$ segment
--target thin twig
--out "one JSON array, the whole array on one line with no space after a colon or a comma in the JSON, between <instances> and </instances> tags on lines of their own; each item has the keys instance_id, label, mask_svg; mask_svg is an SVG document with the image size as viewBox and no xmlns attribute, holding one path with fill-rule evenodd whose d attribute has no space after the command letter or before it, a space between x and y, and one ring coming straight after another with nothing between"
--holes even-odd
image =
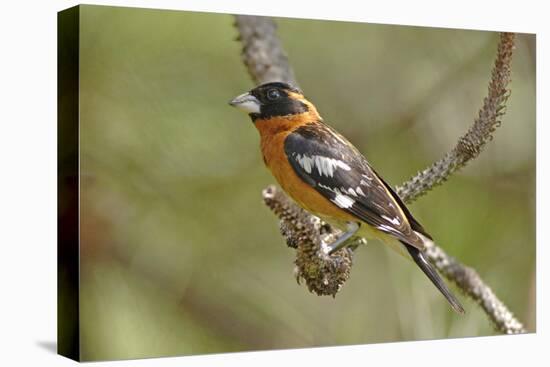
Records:
<instances>
[{"instance_id":1,"label":"thin twig","mask_svg":"<svg viewBox=\"0 0 550 367\"><path fill-rule=\"evenodd\" d=\"M309 290L319 295L335 295L349 277L351 271L353 251L363 240L355 237L353 245L330 256L326 255L325 247L340 231L325 224L318 218L298 207L282 192L271 185L263 191L264 202L279 217L281 231L288 245L296 249L296 278L305 280ZM509 93L507 86L510 80L510 67L514 43L514 33L501 33L497 55L487 96L473 125L465 135L461 137L453 150L440 160L397 188L398 194L407 202L413 201L433 187L442 183L453 173L479 154L486 143L492 139L492 133L499 124ZM236 25L240 34L239 38L243 45L243 60L253 80L257 83L278 80L296 84L292 69L276 33L276 26L271 18L248 16L236 16ZM467 295L479 304L498 330L503 333L522 333L527 331L473 269L462 264L435 245L427 247L426 253L431 263L449 280L453 282Z\"/></svg>"},{"instance_id":2,"label":"thin twig","mask_svg":"<svg viewBox=\"0 0 550 367\"><path fill-rule=\"evenodd\" d=\"M431 189L445 182L454 172L463 167L471 160L478 156L487 142L492 139L492 134L501 123L500 118L505 114L505 104L510 94L507 88L511 78L511 63L514 46L515 33L501 33L495 62L490 83L488 89L488 94L484 99L483 105L471 128L460 138L453 150L424 170L420 172L409 180L396 188L398 195L407 203L411 202Z\"/></svg>"},{"instance_id":3,"label":"thin twig","mask_svg":"<svg viewBox=\"0 0 550 367\"><path fill-rule=\"evenodd\" d=\"M439 247L431 243L426 247L426 254L429 260L446 278L454 283L468 296L479 304L492 322L496 330L506 334L512 334L525 333L526 330L522 324L496 295L473 268L466 266L457 261L454 257L448 255Z\"/></svg>"}]
</instances>

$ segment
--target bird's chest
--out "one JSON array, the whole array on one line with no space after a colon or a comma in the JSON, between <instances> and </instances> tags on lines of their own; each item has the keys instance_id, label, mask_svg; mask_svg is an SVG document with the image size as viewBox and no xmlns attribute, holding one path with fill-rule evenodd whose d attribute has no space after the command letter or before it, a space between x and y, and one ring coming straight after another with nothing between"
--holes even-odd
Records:
<instances>
[{"instance_id":1,"label":"bird's chest","mask_svg":"<svg viewBox=\"0 0 550 367\"><path fill-rule=\"evenodd\" d=\"M302 180L295 172L288 160L284 147L285 140L288 133L284 132L267 136L262 136L261 141L261 150L265 164L270 170L283 190L295 201L306 210L326 220L342 222L348 215L329 200L323 196L314 188ZM350 215L348 220L354 220Z\"/></svg>"},{"instance_id":2,"label":"bird's chest","mask_svg":"<svg viewBox=\"0 0 550 367\"><path fill-rule=\"evenodd\" d=\"M307 189L304 182L296 175L286 156L284 146L285 139L288 134L284 132L275 135L267 136L262 136L260 146L264 162L283 189L284 190L293 197L300 193L303 189Z\"/></svg>"}]
</instances>

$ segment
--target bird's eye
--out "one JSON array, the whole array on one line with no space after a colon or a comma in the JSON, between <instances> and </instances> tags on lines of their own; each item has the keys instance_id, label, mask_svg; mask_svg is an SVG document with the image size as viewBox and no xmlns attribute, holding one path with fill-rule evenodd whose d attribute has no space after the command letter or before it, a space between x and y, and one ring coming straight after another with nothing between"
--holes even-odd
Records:
<instances>
[{"instance_id":1,"label":"bird's eye","mask_svg":"<svg viewBox=\"0 0 550 367\"><path fill-rule=\"evenodd\" d=\"M272 89L268 90L266 95L269 100L275 100L279 98L280 98L281 94L280 93L277 89Z\"/></svg>"}]
</instances>

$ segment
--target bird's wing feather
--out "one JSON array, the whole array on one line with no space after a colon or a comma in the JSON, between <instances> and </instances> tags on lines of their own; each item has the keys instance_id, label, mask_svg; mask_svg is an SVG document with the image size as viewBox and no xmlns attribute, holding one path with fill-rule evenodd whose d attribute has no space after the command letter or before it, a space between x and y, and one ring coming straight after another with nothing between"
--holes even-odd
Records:
<instances>
[{"instance_id":1,"label":"bird's wing feather","mask_svg":"<svg viewBox=\"0 0 550 367\"><path fill-rule=\"evenodd\" d=\"M325 197L343 210L383 232L389 234L406 243L419 249L425 248L423 241L414 231L422 233L429 237L393 191L377 174L370 166L364 157L344 138L328 126L322 123L316 123L302 126L287 136L285 143L285 153L289 162L298 176Z\"/></svg>"}]
</instances>

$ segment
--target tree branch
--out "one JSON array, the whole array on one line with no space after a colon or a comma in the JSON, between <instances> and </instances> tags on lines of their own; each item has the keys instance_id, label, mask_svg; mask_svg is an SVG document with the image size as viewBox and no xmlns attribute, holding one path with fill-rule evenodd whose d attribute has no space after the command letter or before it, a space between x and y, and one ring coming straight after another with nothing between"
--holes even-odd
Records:
<instances>
[{"instance_id":1,"label":"tree branch","mask_svg":"<svg viewBox=\"0 0 550 367\"><path fill-rule=\"evenodd\" d=\"M511 63L514 46L515 33L501 33L495 62L490 83L488 89L488 94L484 99L483 105L479 112L478 116L466 134L459 138L458 142L454 148L442 158L395 189L398 194L405 202L411 202L431 189L445 182L454 172L463 167L471 160L478 156L487 142L492 139L492 134L501 123L500 118L505 114L505 104L510 94L507 86L511 78Z\"/></svg>"},{"instance_id":2,"label":"tree branch","mask_svg":"<svg viewBox=\"0 0 550 367\"><path fill-rule=\"evenodd\" d=\"M264 202L280 218L280 228L288 246L296 249L295 274L297 281L304 279L309 290L319 295L335 295L350 276L353 252L365 240L354 237L352 246L342 249L330 256L325 251L327 244L339 235L340 231L325 224L321 220L297 206L282 192L274 186L270 186L263 191ZM477 117L468 132L460 138L454 149L439 160L396 189L405 202L410 202L424 194L433 187L441 184L452 174L478 156L485 144L492 139L492 133L500 124L500 118L504 113L505 103L509 95L507 88L510 78L510 68L514 42L514 33L502 33L487 95ZM276 33L276 26L272 19L266 17L244 16L238 15L235 24L240 34L239 40L243 43L242 58L253 80L257 83L279 80L296 84L293 71ZM473 269L462 264L434 244L425 249L429 260L446 278L454 283L468 296L477 302L488 316L497 330L503 333L522 333L527 331Z\"/></svg>"},{"instance_id":3,"label":"tree branch","mask_svg":"<svg viewBox=\"0 0 550 367\"><path fill-rule=\"evenodd\" d=\"M426 250L426 254L429 260L446 278L454 283L468 296L478 303L492 322L496 330L506 334L512 334L525 333L526 330L522 324L496 295L473 268L463 265L454 258L445 253L442 249L432 243L427 246Z\"/></svg>"},{"instance_id":4,"label":"tree branch","mask_svg":"<svg viewBox=\"0 0 550 367\"><path fill-rule=\"evenodd\" d=\"M293 71L289 64L287 56L276 33L277 25L270 17L265 17L241 15L235 15L235 25L240 33L238 38L242 43L243 47L242 52L242 58L253 81L258 84L275 81L286 82L298 86Z\"/></svg>"}]
</instances>

